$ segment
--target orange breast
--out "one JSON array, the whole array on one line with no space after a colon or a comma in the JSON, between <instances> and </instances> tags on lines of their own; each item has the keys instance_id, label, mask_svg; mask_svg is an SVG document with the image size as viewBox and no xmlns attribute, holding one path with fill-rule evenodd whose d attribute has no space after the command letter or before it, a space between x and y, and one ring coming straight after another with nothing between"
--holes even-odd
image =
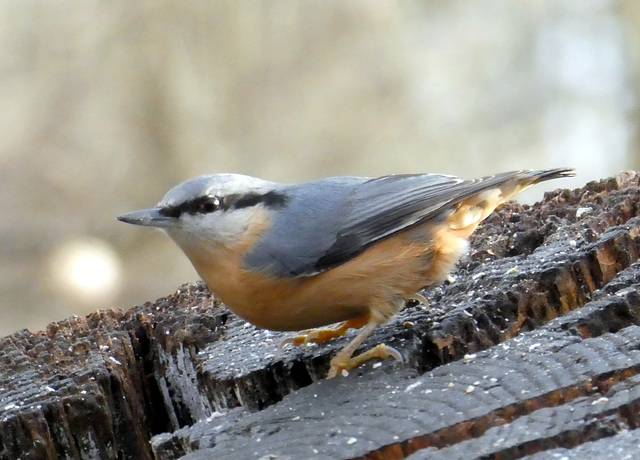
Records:
<instances>
[{"instance_id":1,"label":"orange breast","mask_svg":"<svg viewBox=\"0 0 640 460\"><path fill-rule=\"evenodd\" d=\"M450 272L467 247L466 238L444 225L434 229L428 223L379 242L358 256L339 266L313 276L292 278L279 278L243 270L241 257L247 247L221 247L203 251L189 251L188 247L183 249L206 284L232 311L257 326L274 330L297 330L318 327L369 314L383 322L397 313L397 302L391 301L399 297L406 298L421 288L443 280Z\"/></svg>"}]
</instances>

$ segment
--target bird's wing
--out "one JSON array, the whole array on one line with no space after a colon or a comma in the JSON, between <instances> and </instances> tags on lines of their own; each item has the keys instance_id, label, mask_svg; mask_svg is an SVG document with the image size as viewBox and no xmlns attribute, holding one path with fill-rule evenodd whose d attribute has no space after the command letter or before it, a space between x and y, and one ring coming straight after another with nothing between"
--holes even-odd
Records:
<instances>
[{"instance_id":1,"label":"bird's wing","mask_svg":"<svg viewBox=\"0 0 640 460\"><path fill-rule=\"evenodd\" d=\"M289 189L290 201L286 210L280 211L274 216L273 224L245 258L245 264L252 269L262 270L273 276L310 276L337 266L360 254L376 242L428 219L443 219L456 209L456 205L467 198L486 190L505 184L525 182L518 192L536 182L562 176L567 170L525 171L510 172L473 180L465 180L452 176L433 174L386 176L374 179L360 178L334 178L293 186Z\"/></svg>"},{"instance_id":2,"label":"bird's wing","mask_svg":"<svg viewBox=\"0 0 640 460\"><path fill-rule=\"evenodd\" d=\"M425 175L400 175L386 176L370 180L355 189L349 203L350 211L335 234L333 242L316 261L310 273L329 269L358 255L370 246L379 241L429 218L434 218L439 215L445 216L456 203L474 193L475 185L488 178L476 180L465 180L452 176L429 174Z\"/></svg>"}]
</instances>

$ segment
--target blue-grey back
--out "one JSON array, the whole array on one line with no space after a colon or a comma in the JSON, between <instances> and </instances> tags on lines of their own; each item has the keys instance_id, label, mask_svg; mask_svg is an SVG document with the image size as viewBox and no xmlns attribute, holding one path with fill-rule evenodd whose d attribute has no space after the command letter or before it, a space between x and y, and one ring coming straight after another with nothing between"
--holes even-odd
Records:
<instances>
[{"instance_id":1,"label":"blue-grey back","mask_svg":"<svg viewBox=\"0 0 640 460\"><path fill-rule=\"evenodd\" d=\"M314 268L319 258L335 243L337 235L352 212L354 191L369 178L347 177L339 177L319 180L302 184L280 185L277 191L286 195L286 207L272 211L271 225L244 259L245 264L252 269L263 270L273 275L293 276L310 274L320 271Z\"/></svg>"},{"instance_id":2,"label":"blue-grey back","mask_svg":"<svg viewBox=\"0 0 640 460\"><path fill-rule=\"evenodd\" d=\"M277 185L277 191L286 195L286 205L273 211L272 224L245 257L245 265L250 269L264 271L273 276L309 276L332 268L358 255L377 242L427 220L442 221L455 210L460 202L483 191L497 187L504 188L508 197L537 182L572 175L570 167L538 171L513 171L471 180L464 180L456 177L436 174L396 175L374 178L342 177L324 179L298 185Z\"/></svg>"},{"instance_id":3,"label":"blue-grey back","mask_svg":"<svg viewBox=\"0 0 640 460\"><path fill-rule=\"evenodd\" d=\"M453 186L466 182L452 176L434 175L397 175L372 179L361 177L343 177L329 178L302 184L283 185L277 190L287 195L287 205L282 209L273 211L272 224L245 257L244 262L248 268L264 271L274 276L308 276L328 269L360 253L377 241L412 225L423 219L425 215L437 213L442 203L442 198L450 192Z\"/></svg>"}]
</instances>

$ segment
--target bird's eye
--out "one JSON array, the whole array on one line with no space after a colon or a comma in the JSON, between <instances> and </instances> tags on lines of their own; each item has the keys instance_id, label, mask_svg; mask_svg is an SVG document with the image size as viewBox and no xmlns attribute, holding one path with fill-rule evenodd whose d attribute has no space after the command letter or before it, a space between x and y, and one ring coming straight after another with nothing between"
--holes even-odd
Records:
<instances>
[{"instance_id":1,"label":"bird's eye","mask_svg":"<svg viewBox=\"0 0 640 460\"><path fill-rule=\"evenodd\" d=\"M220 202L219 198L215 197L212 197L200 203L199 210L200 212L204 213L208 213L216 211L219 207L220 206Z\"/></svg>"}]
</instances>

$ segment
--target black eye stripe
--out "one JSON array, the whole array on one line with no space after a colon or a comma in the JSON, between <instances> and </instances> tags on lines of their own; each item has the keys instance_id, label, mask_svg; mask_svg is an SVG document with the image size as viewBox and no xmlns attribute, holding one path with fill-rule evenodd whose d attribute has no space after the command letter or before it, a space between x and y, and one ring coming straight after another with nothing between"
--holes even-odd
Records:
<instances>
[{"instance_id":1,"label":"black eye stripe","mask_svg":"<svg viewBox=\"0 0 640 460\"><path fill-rule=\"evenodd\" d=\"M159 214L163 216L175 218L179 218L182 213L182 212L179 207L173 206L166 206L159 209Z\"/></svg>"},{"instance_id":2,"label":"black eye stripe","mask_svg":"<svg viewBox=\"0 0 640 460\"><path fill-rule=\"evenodd\" d=\"M282 208L288 200L287 195L273 191L262 194L258 193L234 194L226 196L223 200L229 208L239 209L263 204L266 208L277 209Z\"/></svg>"},{"instance_id":3,"label":"black eye stripe","mask_svg":"<svg viewBox=\"0 0 640 460\"><path fill-rule=\"evenodd\" d=\"M203 214L217 211L219 209L223 208L221 201L218 197L213 197L205 196L181 203L182 204L171 206L166 206L160 209L160 214L170 217L179 218L183 213L192 214Z\"/></svg>"},{"instance_id":4,"label":"black eye stripe","mask_svg":"<svg viewBox=\"0 0 640 460\"><path fill-rule=\"evenodd\" d=\"M216 197L212 197L202 201L198 204L198 208L196 212L204 213L208 213L213 212L219 209L221 205L220 200Z\"/></svg>"},{"instance_id":5,"label":"black eye stripe","mask_svg":"<svg viewBox=\"0 0 640 460\"><path fill-rule=\"evenodd\" d=\"M226 211L230 209L240 209L254 206L262 204L266 207L277 209L283 207L286 203L288 199L286 195L273 191L262 194L257 193L237 194L232 194L221 198L216 196L209 196L199 197L182 203L178 205L164 207L158 212L165 216L178 218L184 213L193 214L206 214L219 211Z\"/></svg>"}]
</instances>

